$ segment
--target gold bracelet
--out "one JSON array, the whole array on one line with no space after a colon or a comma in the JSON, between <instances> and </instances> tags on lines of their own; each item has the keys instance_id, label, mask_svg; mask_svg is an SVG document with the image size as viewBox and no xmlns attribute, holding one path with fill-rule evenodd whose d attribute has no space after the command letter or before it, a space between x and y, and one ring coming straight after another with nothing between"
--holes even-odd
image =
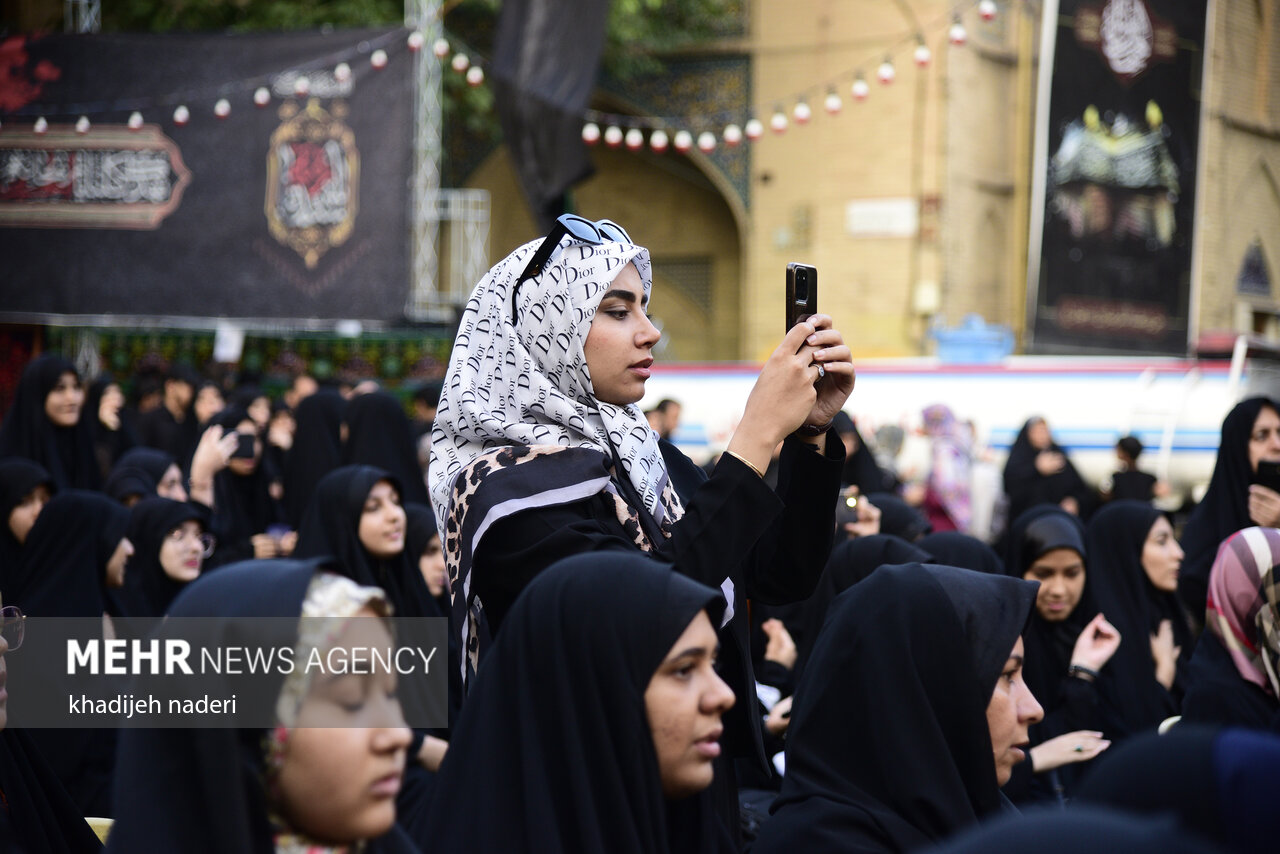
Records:
<instances>
[{"instance_id":1,"label":"gold bracelet","mask_svg":"<svg viewBox=\"0 0 1280 854\"><path fill-rule=\"evenodd\" d=\"M753 463L741 455L731 450L726 450L725 453L737 459L752 470L756 475L762 479L764 478L764 473Z\"/></svg>"}]
</instances>

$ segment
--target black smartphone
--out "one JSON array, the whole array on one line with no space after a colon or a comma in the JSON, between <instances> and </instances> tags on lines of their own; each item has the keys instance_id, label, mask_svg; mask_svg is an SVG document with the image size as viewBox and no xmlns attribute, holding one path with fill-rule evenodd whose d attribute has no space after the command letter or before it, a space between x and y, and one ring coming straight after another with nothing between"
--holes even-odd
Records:
<instances>
[{"instance_id":1,"label":"black smartphone","mask_svg":"<svg viewBox=\"0 0 1280 854\"><path fill-rule=\"evenodd\" d=\"M817 272L814 266L791 261L786 268L786 328L788 332L797 323L805 320L810 316L817 313Z\"/></svg>"},{"instance_id":2,"label":"black smartphone","mask_svg":"<svg viewBox=\"0 0 1280 854\"><path fill-rule=\"evenodd\" d=\"M1263 459L1258 462L1253 482L1280 493L1280 461Z\"/></svg>"},{"instance_id":3,"label":"black smartphone","mask_svg":"<svg viewBox=\"0 0 1280 854\"><path fill-rule=\"evenodd\" d=\"M236 449L231 455L231 459L252 459L255 455L256 436L245 433L238 433L238 444Z\"/></svg>"}]
</instances>

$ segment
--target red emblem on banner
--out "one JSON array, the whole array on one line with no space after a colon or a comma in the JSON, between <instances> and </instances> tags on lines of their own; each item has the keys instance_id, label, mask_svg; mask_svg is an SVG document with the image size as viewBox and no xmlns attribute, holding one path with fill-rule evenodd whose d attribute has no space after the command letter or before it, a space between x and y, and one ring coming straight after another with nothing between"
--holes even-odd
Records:
<instances>
[{"instance_id":1,"label":"red emblem on banner","mask_svg":"<svg viewBox=\"0 0 1280 854\"><path fill-rule=\"evenodd\" d=\"M359 156L352 131L341 119L342 105L335 105L333 114L321 107L318 99L312 98L301 112L292 102L281 108L282 125L272 134L268 156L265 212L272 238L297 252L310 270L329 249L342 245L352 234L358 205Z\"/></svg>"}]
</instances>

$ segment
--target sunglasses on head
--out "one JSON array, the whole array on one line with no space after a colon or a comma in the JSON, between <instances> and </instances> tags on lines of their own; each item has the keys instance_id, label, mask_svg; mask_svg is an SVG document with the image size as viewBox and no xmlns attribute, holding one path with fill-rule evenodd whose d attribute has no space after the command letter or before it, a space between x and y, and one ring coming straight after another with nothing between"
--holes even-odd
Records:
<instances>
[{"instance_id":1,"label":"sunglasses on head","mask_svg":"<svg viewBox=\"0 0 1280 854\"><path fill-rule=\"evenodd\" d=\"M595 245L611 242L633 243L624 228L609 220L591 221L573 214L565 214L558 217L555 224L526 266L512 288L512 325L517 321L516 295L523 282L540 275L557 250L562 239L567 235L577 242Z\"/></svg>"}]
</instances>

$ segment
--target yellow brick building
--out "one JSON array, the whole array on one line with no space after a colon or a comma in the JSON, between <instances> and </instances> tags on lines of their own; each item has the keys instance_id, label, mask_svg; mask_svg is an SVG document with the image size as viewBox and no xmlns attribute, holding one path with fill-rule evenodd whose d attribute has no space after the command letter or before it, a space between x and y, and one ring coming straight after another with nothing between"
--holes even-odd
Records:
<instances>
[{"instance_id":1,"label":"yellow brick building","mask_svg":"<svg viewBox=\"0 0 1280 854\"><path fill-rule=\"evenodd\" d=\"M657 282L654 310L670 340L666 359L761 359L780 336L783 271L788 260L804 260L819 267L821 308L833 314L859 357L929 353L928 323L955 324L971 311L1022 334L1026 315L1026 262L1040 33L1039 4L1000 2L994 20L982 20L975 4L959 4L968 41L957 47L947 40L958 4L936 0L794 0L785 3L757 0L749 4L745 37L711 47L750 58L750 102L766 125L776 104L792 119L784 134L768 132L750 147L748 200L735 193L712 160L699 153L654 155L600 146L593 151L598 173L575 190L576 209L586 216L615 218L653 250ZM1202 114L1190 339L1214 332L1280 333L1280 299L1271 286L1265 296L1256 280L1274 281L1280 256L1280 95L1280 1L1210 0L1206 36L1206 84ZM492 258L538 235L501 148L472 173L467 184L493 193ZM832 117L822 109L827 83L835 84L844 108ZM871 87L866 100L856 104L848 87L859 69ZM814 117L801 127L791 112L798 94L805 95ZM892 58L897 76L887 87L875 79L884 57ZM931 50L931 62L920 68L912 61L918 35ZM1240 293L1242 275L1253 283Z\"/></svg>"}]
</instances>

